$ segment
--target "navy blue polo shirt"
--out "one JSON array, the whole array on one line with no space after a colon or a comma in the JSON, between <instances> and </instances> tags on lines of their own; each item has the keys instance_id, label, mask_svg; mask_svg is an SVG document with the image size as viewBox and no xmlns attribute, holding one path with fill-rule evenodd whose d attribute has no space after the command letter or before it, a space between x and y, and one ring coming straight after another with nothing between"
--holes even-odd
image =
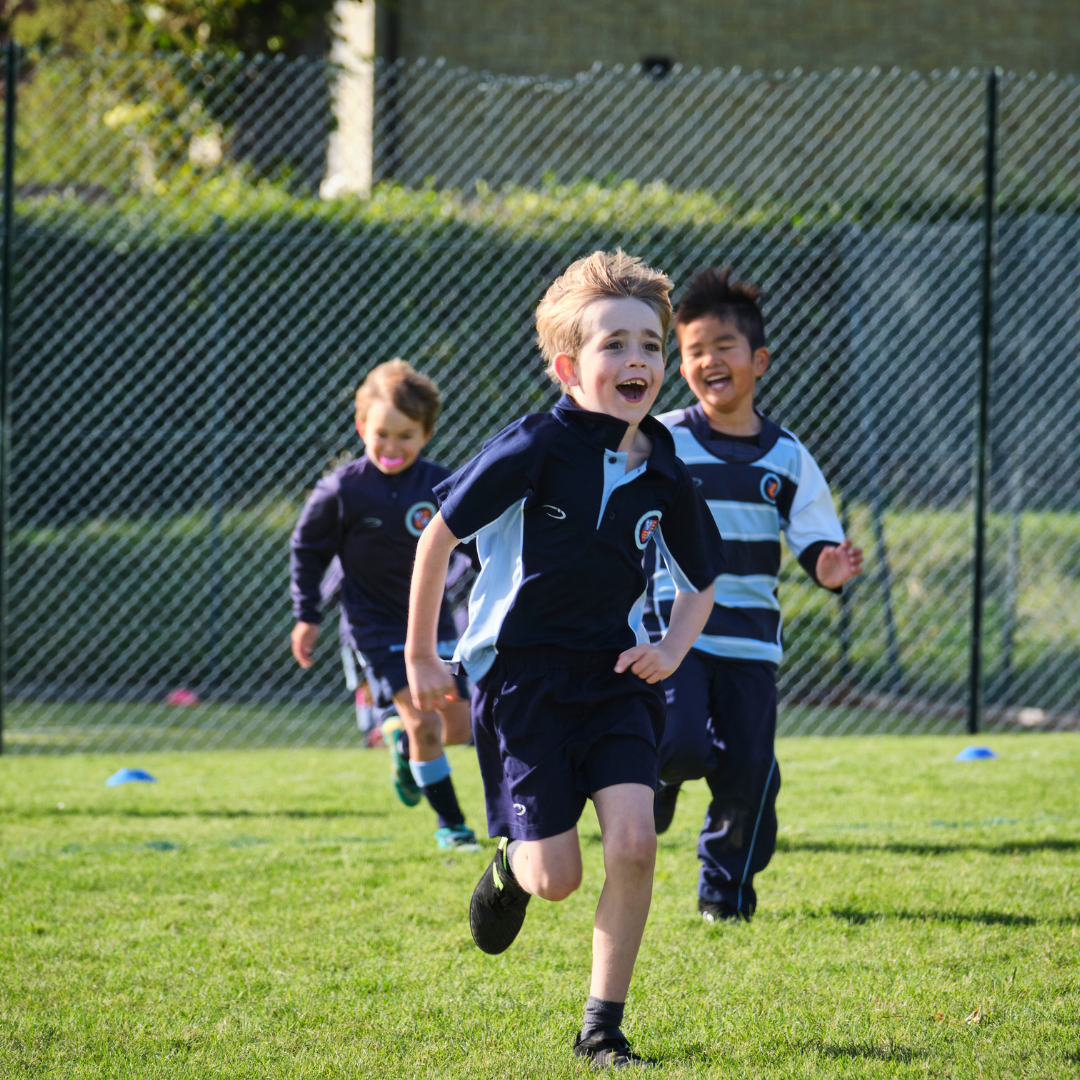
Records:
<instances>
[{"instance_id":1,"label":"navy blue polo shirt","mask_svg":"<svg viewBox=\"0 0 1080 1080\"><path fill-rule=\"evenodd\" d=\"M320 623L321 581L335 555L340 558L342 577L340 591L344 627L357 650L404 646L407 627L410 583L418 538L437 510L433 487L449 475L447 468L422 458L398 474L386 476L365 456L349 463L319 481L304 510L291 538L291 588L294 616L299 622ZM440 641L457 637L445 599L438 627Z\"/></svg>"},{"instance_id":2,"label":"navy blue polo shirt","mask_svg":"<svg viewBox=\"0 0 1080 1080\"><path fill-rule=\"evenodd\" d=\"M565 395L549 413L526 415L488 441L477 457L434 489L447 527L462 541L475 538L481 569L470 598L468 629L459 642L457 655L474 681L481 678L493 663L498 647L555 646L572 649L626 649L649 640L641 621L648 583L641 560L651 538L660 546L679 591L699 591L708 586L721 571L720 536L684 465L678 460L671 433L653 417L644 418L639 429L653 441L649 461L628 473L626 453L616 451L629 425L610 415L583 410Z\"/></svg>"}]
</instances>

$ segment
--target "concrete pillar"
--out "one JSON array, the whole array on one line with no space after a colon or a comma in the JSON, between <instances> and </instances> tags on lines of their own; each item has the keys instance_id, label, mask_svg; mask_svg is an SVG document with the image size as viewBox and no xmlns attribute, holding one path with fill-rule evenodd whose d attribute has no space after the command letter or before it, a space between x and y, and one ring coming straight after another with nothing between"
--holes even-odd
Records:
<instances>
[{"instance_id":1,"label":"concrete pillar","mask_svg":"<svg viewBox=\"0 0 1080 1080\"><path fill-rule=\"evenodd\" d=\"M326 175L320 187L320 196L327 200L351 195L369 196L371 192L374 102L375 0L336 0L332 18L334 36L329 58L338 71L333 94L336 127L329 140Z\"/></svg>"}]
</instances>

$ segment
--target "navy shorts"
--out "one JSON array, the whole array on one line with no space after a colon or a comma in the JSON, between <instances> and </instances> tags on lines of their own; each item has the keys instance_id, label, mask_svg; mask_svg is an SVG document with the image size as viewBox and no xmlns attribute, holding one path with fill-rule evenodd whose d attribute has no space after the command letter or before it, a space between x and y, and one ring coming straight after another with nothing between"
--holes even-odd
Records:
<instances>
[{"instance_id":1,"label":"navy shorts","mask_svg":"<svg viewBox=\"0 0 1080 1080\"><path fill-rule=\"evenodd\" d=\"M473 694L473 730L485 792L489 835L526 840L545 839L575 827L589 795L614 784L637 783L656 789L659 748L665 723L665 703L660 683L651 685L630 672L614 673L619 650L573 650L547 646L524 649L502 649Z\"/></svg>"},{"instance_id":2,"label":"navy shorts","mask_svg":"<svg viewBox=\"0 0 1080 1080\"><path fill-rule=\"evenodd\" d=\"M407 687L408 683L404 654L404 645L373 649L355 650L365 668L360 677L367 681L374 705L381 710L394 707L393 696ZM464 702L469 700L468 681L460 676L455 676L459 694Z\"/></svg>"}]
</instances>

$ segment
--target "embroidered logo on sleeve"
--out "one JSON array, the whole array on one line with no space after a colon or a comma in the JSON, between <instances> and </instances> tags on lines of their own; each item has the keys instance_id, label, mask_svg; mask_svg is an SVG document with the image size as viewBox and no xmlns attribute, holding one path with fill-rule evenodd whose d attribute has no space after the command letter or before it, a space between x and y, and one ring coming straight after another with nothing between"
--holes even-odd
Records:
<instances>
[{"instance_id":1,"label":"embroidered logo on sleeve","mask_svg":"<svg viewBox=\"0 0 1080 1080\"><path fill-rule=\"evenodd\" d=\"M640 518L635 528L635 541L638 548L643 551L659 526L662 516L661 510L650 510Z\"/></svg>"},{"instance_id":2,"label":"embroidered logo on sleeve","mask_svg":"<svg viewBox=\"0 0 1080 1080\"><path fill-rule=\"evenodd\" d=\"M430 522L434 516L437 508L430 502L419 502L410 507L406 512L405 523L408 532L414 536L419 537L424 529Z\"/></svg>"}]
</instances>

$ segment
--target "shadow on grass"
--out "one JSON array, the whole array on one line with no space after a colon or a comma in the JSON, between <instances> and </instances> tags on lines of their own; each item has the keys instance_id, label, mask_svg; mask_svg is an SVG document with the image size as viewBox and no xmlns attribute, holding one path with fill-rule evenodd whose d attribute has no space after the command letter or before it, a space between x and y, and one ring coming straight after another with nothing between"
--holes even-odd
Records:
<instances>
[{"instance_id":1,"label":"shadow on grass","mask_svg":"<svg viewBox=\"0 0 1080 1080\"><path fill-rule=\"evenodd\" d=\"M210 809L188 810L172 808L118 808L92 807L83 809L73 808L65 809L51 808L37 813L26 811L19 813L20 817L37 817L50 816L68 818L81 816L133 818L144 819L169 818L246 819L276 818L320 820L362 818L387 818L390 811L363 810L303 810L281 809L256 810L238 809Z\"/></svg>"},{"instance_id":2,"label":"shadow on grass","mask_svg":"<svg viewBox=\"0 0 1080 1080\"><path fill-rule=\"evenodd\" d=\"M847 1044L812 1042L805 1047L807 1051L816 1053L835 1060L856 1059L908 1063L922 1058L925 1053L912 1048L896 1045L879 1045L858 1042Z\"/></svg>"},{"instance_id":3,"label":"shadow on grass","mask_svg":"<svg viewBox=\"0 0 1080 1080\"><path fill-rule=\"evenodd\" d=\"M1080 838L1043 838L1006 841L992 844L979 842L961 843L886 841L879 843L836 840L803 840L791 838L779 838L776 851L800 852L836 853L840 854L878 851L891 854L909 854L929 856L976 851L991 854L1006 855L1054 851L1071 852L1080 850Z\"/></svg>"},{"instance_id":4,"label":"shadow on grass","mask_svg":"<svg viewBox=\"0 0 1080 1080\"><path fill-rule=\"evenodd\" d=\"M892 912L864 911L852 908L832 908L827 910L807 913L813 918L826 917L844 921L854 925L862 925L873 922L897 921L932 922L951 924L976 923L989 926L1006 926L1027 927L1040 924L1075 925L1080 919L1067 916L1045 919L1039 919L1029 915L991 911L962 912L958 911L915 911L903 910Z\"/></svg>"}]
</instances>

